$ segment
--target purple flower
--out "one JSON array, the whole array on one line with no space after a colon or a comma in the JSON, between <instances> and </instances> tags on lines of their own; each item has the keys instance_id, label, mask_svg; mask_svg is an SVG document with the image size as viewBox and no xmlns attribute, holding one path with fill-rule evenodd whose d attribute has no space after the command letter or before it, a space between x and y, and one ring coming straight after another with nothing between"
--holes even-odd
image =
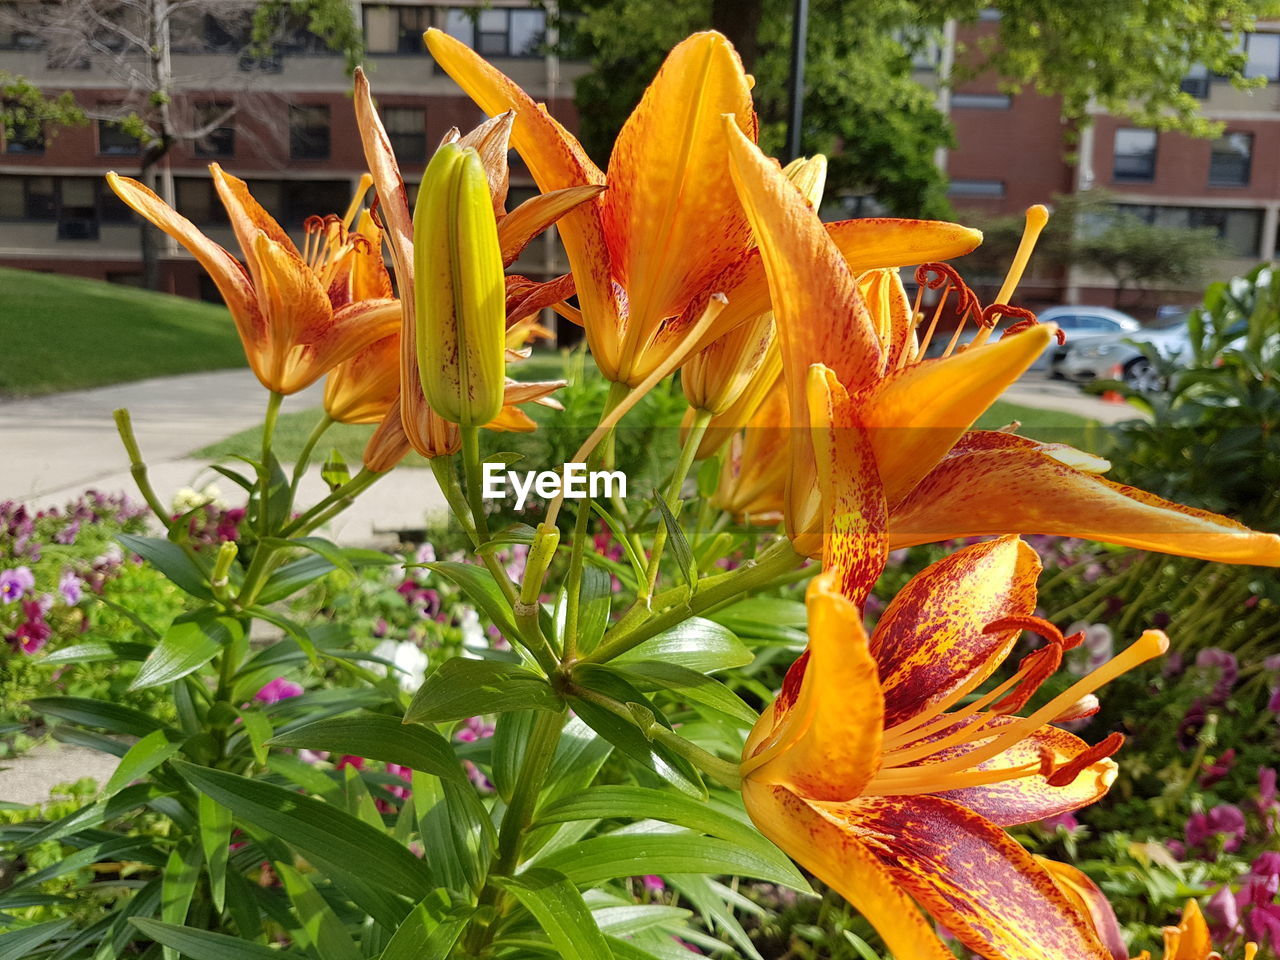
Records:
<instances>
[{"instance_id":1,"label":"purple flower","mask_svg":"<svg viewBox=\"0 0 1280 960\"><path fill-rule=\"evenodd\" d=\"M1055 832L1059 828L1065 830L1068 834L1072 834L1079 829L1080 824L1073 812L1069 811L1040 820L1039 825L1046 830Z\"/></svg>"},{"instance_id":2,"label":"purple flower","mask_svg":"<svg viewBox=\"0 0 1280 960\"><path fill-rule=\"evenodd\" d=\"M74 545L80 529L80 522L78 519L73 521L61 530L55 534L54 538L57 543L64 545Z\"/></svg>"},{"instance_id":3,"label":"purple flower","mask_svg":"<svg viewBox=\"0 0 1280 960\"><path fill-rule=\"evenodd\" d=\"M640 878L644 888L648 893L656 895L664 893L666 889L665 883L661 877L656 875L644 875Z\"/></svg>"},{"instance_id":4,"label":"purple flower","mask_svg":"<svg viewBox=\"0 0 1280 960\"><path fill-rule=\"evenodd\" d=\"M1235 748L1228 748L1215 760L1204 764L1199 779L1199 786L1207 789L1220 781L1227 776L1234 765L1236 753Z\"/></svg>"},{"instance_id":5,"label":"purple flower","mask_svg":"<svg viewBox=\"0 0 1280 960\"><path fill-rule=\"evenodd\" d=\"M65 603L69 606L74 606L79 603L82 597L82 582L79 576L71 569L66 569L59 580L58 590Z\"/></svg>"},{"instance_id":6,"label":"purple flower","mask_svg":"<svg viewBox=\"0 0 1280 960\"><path fill-rule=\"evenodd\" d=\"M13 603L30 591L34 589L35 583L34 576L29 568L24 565L10 570L0 571L0 602L7 604Z\"/></svg>"},{"instance_id":7,"label":"purple flower","mask_svg":"<svg viewBox=\"0 0 1280 960\"><path fill-rule=\"evenodd\" d=\"M1217 935L1216 940L1224 940L1240 930L1239 909L1235 898L1229 886L1223 885L1206 902L1204 910L1206 916Z\"/></svg>"},{"instance_id":8,"label":"purple flower","mask_svg":"<svg viewBox=\"0 0 1280 960\"><path fill-rule=\"evenodd\" d=\"M1196 666L1203 669L1217 669L1219 673L1209 701L1214 704L1222 704L1227 700L1237 680L1239 671L1238 662L1235 656L1229 652L1216 648L1200 650L1196 658Z\"/></svg>"},{"instance_id":9,"label":"purple flower","mask_svg":"<svg viewBox=\"0 0 1280 960\"><path fill-rule=\"evenodd\" d=\"M25 653L33 653L38 651L45 645L52 634L52 630L43 619L25 621L9 639Z\"/></svg>"},{"instance_id":10,"label":"purple flower","mask_svg":"<svg viewBox=\"0 0 1280 960\"><path fill-rule=\"evenodd\" d=\"M1185 831L1188 848L1205 850L1211 860L1217 851L1207 851L1208 846L1214 841L1220 841L1222 852L1235 852L1241 847L1246 830L1245 818L1240 809L1232 804L1221 804L1204 813L1193 814L1186 823Z\"/></svg>"},{"instance_id":11,"label":"purple flower","mask_svg":"<svg viewBox=\"0 0 1280 960\"><path fill-rule=\"evenodd\" d=\"M264 703L273 704L285 699L299 696L304 693L304 688L299 684L282 677L277 677L262 687L255 695L255 699Z\"/></svg>"}]
</instances>

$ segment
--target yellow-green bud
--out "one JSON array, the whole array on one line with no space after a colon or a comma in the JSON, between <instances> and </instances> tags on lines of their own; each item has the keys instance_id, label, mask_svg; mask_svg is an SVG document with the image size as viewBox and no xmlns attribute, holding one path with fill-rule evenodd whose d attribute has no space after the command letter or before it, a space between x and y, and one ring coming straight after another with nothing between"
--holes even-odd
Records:
<instances>
[{"instance_id":1,"label":"yellow-green bud","mask_svg":"<svg viewBox=\"0 0 1280 960\"><path fill-rule=\"evenodd\" d=\"M435 153L424 174L414 214L416 345L419 378L428 404L443 419L465 426L481 426L495 418L502 408L505 383L505 286L503 266L489 184L477 150L446 143Z\"/></svg>"}]
</instances>

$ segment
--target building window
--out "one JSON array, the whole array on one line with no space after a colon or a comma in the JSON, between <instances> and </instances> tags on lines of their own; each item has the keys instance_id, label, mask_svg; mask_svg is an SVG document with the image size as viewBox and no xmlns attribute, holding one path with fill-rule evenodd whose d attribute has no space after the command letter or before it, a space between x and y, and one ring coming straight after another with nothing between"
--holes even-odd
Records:
<instances>
[{"instance_id":1,"label":"building window","mask_svg":"<svg viewBox=\"0 0 1280 960\"><path fill-rule=\"evenodd\" d=\"M396 157L402 163L408 162L413 163L425 160L427 156L427 142L424 110L416 107L387 107L382 110L382 119Z\"/></svg>"},{"instance_id":2,"label":"building window","mask_svg":"<svg viewBox=\"0 0 1280 960\"><path fill-rule=\"evenodd\" d=\"M23 22L16 3L0 3L0 50L34 50L44 46L44 41L38 34L21 29L19 24Z\"/></svg>"},{"instance_id":3,"label":"building window","mask_svg":"<svg viewBox=\"0 0 1280 960\"><path fill-rule=\"evenodd\" d=\"M289 109L290 143L290 159L301 160L318 160L327 159L330 154L330 108L325 105L291 105Z\"/></svg>"},{"instance_id":4,"label":"building window","mask_svg":"<svg viewBox=\"0 0 1280 960\"><path fill-rule=\"evenodd\" d=\"M288 228L300 228L308 217L343 213L350 201L353 186L349 180L250 180L247 184L250 193L277 221Z\"/></svg>"},{"instance_id":5,"label":"building window","mask_svg":"<svg viewBox=\"0 0 1280 960\"><path fill-rule=\"evenodd\" d=\"M957 93L952 95L950 103L953 108L992 109L1009 109L1012 104L1011 96L1003 94L989 94Z\"/></svg>"},{"instance_id":6,"label":"building window","mask_svg":"<svg viewBox=\"0 0 1280 960\"><path fill-rule=\"evenodd\" d=\"M98 155L103 156L137 156L141 151L141 144L138 138L126 130L121 123L108 120L97 120Z\"/></svg>"},{"instance_id":7,"label":"building window","mask_svg":"<svg viewBox=\"0 0 1280 960\"><path fill-rule=\"evenodd\" d=\"M229 158L234 156L235 140L235 132L234 121L227 115L233 105L226 102L196 102L195 107L195 120L198 131L208 128L208 133L194 141L194 152L196 156L204 158Z\"/></svg>"},{"instance_id":8,"label":"building window","mask_svg":"<svg viewBox=\"0 0 1280 960\"><path fill-rule=\"evenodd\" d=\"M1114 142L1114 157L1113 180L1125 182L1149 182L1154 180L1156 165L1157 132L1153 130L1126 128L1116 130Z\"/></svg>"},{"instance_id":9,"label":"building window","mask_svg":"<svg viewBox=\"0 0 1280 960\"><path fill-rule=\"evenodd\" d=\"M965 179L952 179L948 187L948 195L956 197L995 198L1002 198L1005 194L1005 185L1003 181L993 180Z\"/></svg>"},{"instance_id":10,"label":"building window","mask_svg":"<svg viewBox=\"0 0 1280 960\"><path fill-rule=\"evenodd\" d=\"M1253 133L1227 133L1212 144L1208 183L1213 187L1230 187L1247 186L1250 180Z\"/></svg>"},{"instance_id":11,"label":"building window","mask_svg":"<svg viewBox=\"0 0 1280 960\"><path fill-rule=\"evenodd\" d=\"M1188 93L1199 99L1205 99L1209 96L1210 88L1210 75L1207 67L1202 64L1195 64L1181 82L1180 88L1182 92Z\"/></svg>"},{"instance_id":12,"label":"building window","mask_svg":"<svg viewBox=\"0 0 1280 960\"><path fill-rule=\"evenodd\" d=\"M197 225L224 224L229 221L224 207L217 195L212 180L206 177L180 177L174 179L176 208L184 216Z\"/></svg>"},{"instance_id":13,"label":"building window","mask_svg":"<svg viewBox=\"0 0 1280 960\"><path fill-rule=\"evenodd\" d=\"M1269 81L1280 80L1280 34L1264 33L1249 33L1245 39L1246 63L1244 73L1247 78L1264 78Z\"/></svg>"},{"instance_id":14,"label":"building window","mask_svg":"<svg viewBox=\"0 0 1280 960\"><path fill-rule=\"evenodd\" d=\"M25 199L25 177L0 175L0 220L21 220L26 218Z\"/></svg>"},{"instance_id":15,"label":"building window","mask_svg":"<svg viewBox=\"0 0 1280 960\"><path fill-rule=\"evenodd\" d=\"M545 11L525 9L485 9L476 14L473 8L449 8L446 17L446 31L484 56L499 57L535 57L540 55L546 27Z\"/></svg>"},{"instance_id":16,"label":"building window","mask_svg":"<svg viewBox=\"0 0 1280 960\"><path fill-rule=\"evenodd\" d=\"M1255 208L1195 207L1176 206L1128 205L1121 204L1116 209L1130 214L1147 223L1157 226L1178 229L1208 229L1213 231L1234 257L1251 258L1258 256L1263 216L1263 211Z\"/></svg>"},{"instance_id":17,"label":"building window","mask_svg":"<svg viewBox=\"0 0 1280 960\"><path fill-rule=\"evenodd\" d=\"M55 223L59 239L97 239L100 223L128 222L132 217L131 211L114 194L100 177L62 177L17 175L0 177L0 219Z\"/></svg>"},{"instance_id":18,"label":"building window","mask_svg":"<svg viewBox=\"0 0 1280 960\"><path fill-rule=\"evenodd\" d=\"M426 51L422 34L432 25L430 8L418 6L365 6L364 11L364 24L366 51L372 54L420 54Z\"/></svg>"},{"instance_id":19,"label":"building window","mask_svg":"<svg viewBox=\"0 0 1280 960\"><path fill-rule=\"evenodd\" d=\"M40 155L44 153L46 145L46 141L43 124L22 123L13 123L12 135L4 136L4 151L9 154ZM0 107L10 107L10 104L0 104Z\"/></svg>"}]
</instances>

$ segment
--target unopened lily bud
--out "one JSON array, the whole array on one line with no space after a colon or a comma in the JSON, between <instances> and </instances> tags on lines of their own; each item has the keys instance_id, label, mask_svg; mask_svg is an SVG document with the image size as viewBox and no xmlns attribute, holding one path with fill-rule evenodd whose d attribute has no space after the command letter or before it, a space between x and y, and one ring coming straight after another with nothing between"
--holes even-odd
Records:
<instances>
[{"instance_id":1,"label":"unopened lily bud","mask_svg":"<svg viewBox=\"0 0 1280 960\"><path fill-rule=\"evenodd\" d=\"M505 281L490 188L478 151L446 143L434 154L423 179L414 216L416 347L419 378L428 404L442 418L458 425L480 427L494 418L502 408L505 382Z\"/></svg>"},{"instance_id":2,"label":"unopened lily bud","mask_svg":"<svg viewBox=\"0 0 1280 960\"><path fill-rule=\"evenodd\" d=\"M794 159L783 168L783 172L792 183L796 185L809 203L815 210L820 206L824 192L827 172L827 158L820 153L811 157Z\"/></svg>"}]
</instances>

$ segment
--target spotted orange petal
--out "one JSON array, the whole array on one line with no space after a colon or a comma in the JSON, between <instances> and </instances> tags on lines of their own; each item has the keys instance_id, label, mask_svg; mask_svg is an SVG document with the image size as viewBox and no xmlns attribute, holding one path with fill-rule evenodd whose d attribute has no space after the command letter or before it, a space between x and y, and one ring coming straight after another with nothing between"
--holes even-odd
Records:
<instances>
[{"instance_id":1,"label":"spotted orange petal","mask_svg":"<svg viewBox=\"0 0 1280 960\"><path fill-rule=\"evenodd\" d=\"M971 950L983 956L1011 960L1111 960L1089 925L1030 854L998 827L957 803L927 795L867 798L848 804L822 805L825 815L850 829L869 831L883 848L882 860L892 877Z\"/></svg>"},{"instance_id":2,"label":"spotted orange petal","mask_svg":"<svg viewBox=\"0 0 1280 960\"><path fill-rule=\"evenodd\" d=\"M1280 537L1255 531L1220 515L1170 502L1135 488L1117 484L1071 468L1045 452L1023 448L972 453L946 459L927 476L905 500L890 512L890 541L893 548L946 539L1014 532L1055 534L1114 543L1171 554L1225 562L1280 566Z\"/></svg>"},{"instance_id":3,"label":"spotted orange petal","mask_svg":"<svg viewBox=\"0 0 1280 960\"><path fill-rule=\"evenodd\" d=\"M860 835L840 822L823 814L785 788L754 783L749 777L744 783L743 796L748 813L762 833L813 874L837 891L875 926L890 951L903 960L954 960L954 955L941 942L928 921Z\"/></svg>"},{"instance_id":4,"label":"spotted orange petal","mask_svg":"<svg viewBox=\"0 0 1280 960\"><path fill-rule=\"evenodd\" d=\"M1099 939L1108 950L1112 960L1128 960L1129 955L1119 923L1109 902L1094 882L1084 873L1072 865L1036 856L1035 861L1048 872L1060 889L1073 903L1082 914L1089 918Z\"/></svg>"},{"instance_id":5,"label":"spotted orange petal","mask_svg":"<svg viewBox=\"0 0 1280 960\"><path fill-rule=\"evenodd\" d=\"M728 123L730 171L762 255L784 357L784 366L792 408L796 413L805 409L804 395L810 365L820 362L833 370L838 380L851 392L874 381L883 371L884 355L852 272L805 198L776 165L733 125Z\"/></svg>"},{"instance_id":6,"label":"spotted orange petal","mask_svg":"<svg viewBox=\"0 0 1280 960\"><path fill-rule=\"evenodd\" d=\"M876 665L870 655L859 609L839 592L838 578L826 572L810 583L806 598L809 644L805 654L794 664L770 710L757 723L758 733L748 741L742 767L743 774L758 783L782 786L802 796L827 800L846 800L858 795L878 770L883 719L883 706Z\"/></svg>"},{"instance_id":7,"label":"spotted orange petal","mask_svg":"<svg viewBox=\"0 0 1280 960\"><path fill-rule=\"evenodd\" d=\"M748 141L756 140L757 126L748 82L735 49L721 34L709 31L691 35L672 50L616 138L608 167L608 191L602 199L601 214L616 276L628 291L629 315L622 351L642 349L664 319L680 313L687 302L750 246L751 230L728 181L725 114L733 115L735 129Z\"/></svg>"},{"instance_id":8,"label":"spotted orange petal","mask_svg":"<svg viewBox=\"0 0 1280 960\"><path fill-rule=\"evenodd\" d=\"M882 614L871 639L871 652L879 664L886 704L886 723L891 726L910 719L963 686L974 687L991 675L1009 653L1021 632L1018 628L987 632L988 625L1005 617L1032 615L1036 606L1036 581L1042 567L1034 550L1016 537L1009 537L968 546L932 564L905 585Z\"/></svg>"},{"instance_id":9,"label":"spotted orange petal","mask_svg":"<svg viewBox=\"0 0 1280 960\"><path fill-rule=\"evenodd\" d=\"M392 315L391 332L334 368L326 378L323 405L328 416L341 423L375 423L381 421L393 404L399 401L399 317L397 313Z\"/></svg>"},{"instance_id":10,"label":"spotted orange petal","mask_svg":"<svg viewBox=\"0 0 1280 960\"><path fill-rule=\"evenodd\" d=\"M520 255L529 242L570 211L581 204L591 200L603 193L605 188L598 185L575 186L536 196L526 201L498 222L498 234L504 266L510 266Z\"/></svg>"}]
</instances>

